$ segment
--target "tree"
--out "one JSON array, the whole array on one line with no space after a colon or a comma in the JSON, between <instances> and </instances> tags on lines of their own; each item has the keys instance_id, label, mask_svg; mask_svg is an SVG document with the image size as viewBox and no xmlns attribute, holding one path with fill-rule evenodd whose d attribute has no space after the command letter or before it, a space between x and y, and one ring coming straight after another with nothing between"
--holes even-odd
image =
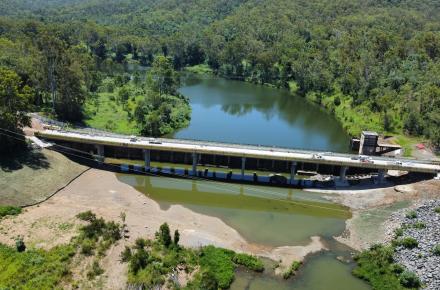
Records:
<instances>
[{"instance_id":1,"label":"tree","mask_svg":"<svg viewBox=\"0 0 440 290\"><path fill-rule=\"evenodd\" d=\"M21 147L25 145L23 136L14 134L15 133L22 133L21 129L25 126L30 126L30 119L27 113L31 107L32 92L31 88L23 84L19 76L13 71L8 69L0 68L0 145L0 153L11 152L14 148Z\"/></svg>"},{"instance_id":2,"label":"tree","mask_svg":"<svg viewBox=\"0 0 440 290\"><path fill-rule=\"evenodd\" d=\"M160 226L159 230L156 234L157 239L166 247L169 247L171 243L172 240L171 239L170 231L169 227L167 223L165 223Z\"/></svg>"},{"instance_id":3,"label":"tree","mask_svg":"<svg viewBox=\"0 0 440 290\"><path fill-rule=\"evenodd\" d=\"M147 80L153 90L154 91L159 93L159 95L166 94L175 95L177 92L177 88L179 84L178 76L173 67L173 62L171 58L163 56L159 56L154 59L151 70L148 72Z\"/></svg>"},{"instance_id":4,"label":"tree","mask_svg":"<svg viewBox=\"0 0 440 290\"><path fill-rule=\"evenodd\" d=\"M174 238L173 242L175 246L179 246L178 245L180 238L180 234L178 230L176 229L174 233Z\"/></svg>"}]
</instances>

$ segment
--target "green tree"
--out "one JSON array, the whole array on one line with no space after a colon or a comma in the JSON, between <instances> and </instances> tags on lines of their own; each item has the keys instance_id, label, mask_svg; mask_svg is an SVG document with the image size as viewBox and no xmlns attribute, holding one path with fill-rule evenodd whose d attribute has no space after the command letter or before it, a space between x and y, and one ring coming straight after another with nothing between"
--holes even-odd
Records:
<instances>
[{"instance_id":1,"label":"green tree","mask_svg":"<svg viewBox=\"0 0 440 290\"><path fill-rule=\"evenodd\" d=\"M175 246L178 246L178 244L180 240L180 234L178 230L176 229L174 233L174 237L173 242Z\"/></svg>"},{"instance_id":2,"label":"green tree","mask_svg":"<svg viewBox=\"0 0 440 290\"><path fill-rule=\"evenodd\" d=\"M27 113L31 109L32 89L26 85L23 85L23 83L19 76L14 71L0 67L0 145L0 153L10 152L15 148L24 146L24 138L13 133L22 133L22 127L30 125L30 119Z\"/></svg>"},{"instance_id":3,"label":"green tree","mask_svg":"<svg viewBox=\"0 0 440 290\"><path fill-rule=\"evenodd\" d=\"M156 234L157 239L166 247L169 247L172 241L169 227L167 223L165 223L160 226L159 230Z\"/></svg>"},{"instance_id":4,"label":"green tree","mask_svg":"<svg viewBox=\"0 0 440 290\"><path fill-rule=\"evenodd\" d=\"M153 90L159 93L159 95L166 94L175 95L177 92L177 88L179 84L178 76L173 67L173 63L171 58L163 56L157 56L153 62L152 67L147 76L147 80Z\"/></svg>"}]
</instances>

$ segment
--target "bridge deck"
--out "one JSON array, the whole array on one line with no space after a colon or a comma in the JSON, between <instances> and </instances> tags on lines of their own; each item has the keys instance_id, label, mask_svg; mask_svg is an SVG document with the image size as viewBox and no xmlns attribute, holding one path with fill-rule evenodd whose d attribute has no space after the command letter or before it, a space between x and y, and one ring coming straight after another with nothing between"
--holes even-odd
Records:
<instances>
[{"instance_id":1,"label":"bridge deck","mask_svg":"<svg viewBox=\"0 0 440 290\"><path fill-rule=\"evenodd\" d=\"M363 162L357 158L357 155L326 152L298 150L294 149L233 144L160 138L138 138L132 141L129 136L115 135L99 135L67 131L51 130L46 130L35 133L40 137L51 140L57 140L109 146L167 151L218 155L240 157L301 162L342 166L392 170L398 170L414 172L432 173L435 174L440 172L440 164L427 160L416 160L404 158L391 158L372 156L370 162Z\"/></svg>"}]
</instances>

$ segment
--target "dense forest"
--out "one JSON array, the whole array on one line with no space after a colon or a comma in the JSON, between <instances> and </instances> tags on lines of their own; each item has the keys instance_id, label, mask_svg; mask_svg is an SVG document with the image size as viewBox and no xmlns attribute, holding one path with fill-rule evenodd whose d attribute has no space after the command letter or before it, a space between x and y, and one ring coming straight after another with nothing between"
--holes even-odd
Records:
<instances>
[{"instance_id":1,"label":"dense forest","mask_svg":"<svg viewBox=\"0 0 440 290\"><path fill-rule=\"evenodd\" d=\"M72 119L83 113L83 105L109 75L114 78L125 64L135 62L149 67L160 54L171 61L175 70L200 64L208 65L216 74L231 78L288 88L293 92L325 107L339 119L351 135L358 135L361 130L369 129L387 133L402 133L429 138L435 146L440 146L440 17L440 2L432 0L338 0L334 1L314 0L194 0L188 1L166 0L54 0L50 1L8 0L0 2L0 50L0 65L17 73L24 84L33 90L33 105L39 106L54 97L64 98L66 102L59 102L58 115ZM55 89L52 78L59 78ZM159 112L154 118L160 118Z\"/></svg>"}]
</instances>

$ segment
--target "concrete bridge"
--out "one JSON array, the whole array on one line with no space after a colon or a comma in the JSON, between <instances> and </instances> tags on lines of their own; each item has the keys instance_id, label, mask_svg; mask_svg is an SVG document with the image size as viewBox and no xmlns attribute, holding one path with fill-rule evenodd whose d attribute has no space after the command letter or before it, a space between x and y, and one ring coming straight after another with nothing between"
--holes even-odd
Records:
<instances>
[{"instance_id":1,"label":"concrete bridge","mask_svg":"<svg viewBox=\"0 0 440 290\"><path fill-rule=\"evenodd\" d=\"M339 175L339 182L345 183L348 172L355 173L366 173L377 172L379 182L383 181L387 170L396 170L429 174L440 177L440 164L429 160L416 160L404 158L391 158L376 156L364 156L326 152L297 150L293 149L209 142L159 138L143 138L112 134L99 133L95 134L71 131L51 130L45 130L35 133L38 137L103 157L127 158L132 159L143 159L145 163L145 168L150 168L150 162L154 161L175 163L192 164L191 174L197 175L197 166L201 164L231 168L240 168L242 177L248 169L284 172L290 173L290 183L292 184L298 170L313 172L322 172L333 175Z\"/></svg>"}]
</instances>

